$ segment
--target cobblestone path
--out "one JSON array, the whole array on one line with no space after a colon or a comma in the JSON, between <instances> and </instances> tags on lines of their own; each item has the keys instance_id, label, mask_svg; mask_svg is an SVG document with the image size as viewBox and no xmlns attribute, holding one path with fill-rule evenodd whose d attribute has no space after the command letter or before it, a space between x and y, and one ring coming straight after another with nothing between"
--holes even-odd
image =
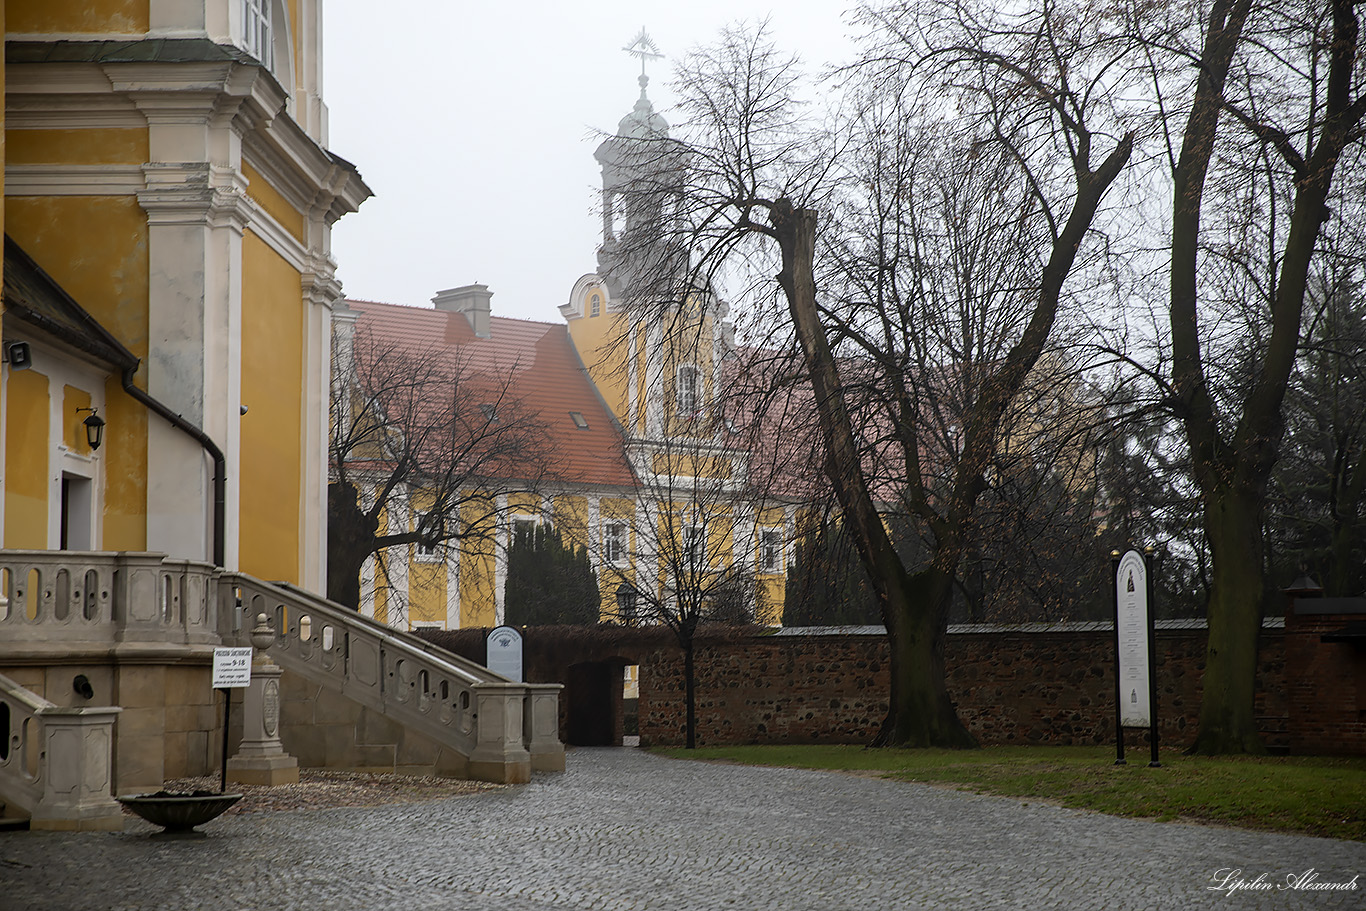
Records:
<instances>
[{"instance_id":1,"label":"cobblestone path","mask_svg":"<svg viewBox=\"0 0 1366 911\"><path fill-rule=\"evenodd\" d=\"M122 834L0 834L0 911L133 911L316 909L320 911L587 909L656 911L730 909L817 911L904 909L1301 909L1366 907L1366 844L1122 819L928 787L827 773L678 762L625 749L572 750L566 774L541 776L526 786L422 803L364 808L245 814L208 823L205 839L154 839L155 828L133 819ZM1359 878L1357 892L1334 893L1274 888L1310 869L1319 883ZM1238 870L1244 882L1270 886L1230 894L1210 888L1220 870Z\"/></svg>"}]
</instances>

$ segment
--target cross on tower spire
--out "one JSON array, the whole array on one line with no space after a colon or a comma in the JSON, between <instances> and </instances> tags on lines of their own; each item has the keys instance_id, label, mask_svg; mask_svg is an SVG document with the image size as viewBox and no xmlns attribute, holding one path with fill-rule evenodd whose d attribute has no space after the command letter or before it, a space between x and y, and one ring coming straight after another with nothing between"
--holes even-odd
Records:
<instances>
[{"instance_id":1,"label":"cross on tower spire","mask_svg":"<svg viewBox=\"0 0 1366 911\"><path fill-rule=\"evenodd\" d=\"M648 34L643 25L639 32L630 44L623 48L627 53L640 58L642 68L641 73L642 89L647 78L645 69L647 61L661 59L663 55Z\"/></svg>"}]
</instances>

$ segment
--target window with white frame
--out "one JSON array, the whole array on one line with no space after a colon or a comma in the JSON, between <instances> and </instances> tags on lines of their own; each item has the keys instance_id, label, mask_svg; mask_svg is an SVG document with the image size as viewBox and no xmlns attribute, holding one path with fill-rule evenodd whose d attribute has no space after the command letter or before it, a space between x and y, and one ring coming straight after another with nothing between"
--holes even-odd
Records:
<instances>
[{"instance_id":1,"label":"window with white frame","mask_svg":"<svg viewBox=\"0 0 1366 911\"><path fill-rule=\"evenodd\" d=\"M444 536L443 524L439 517L432 517L430 513L418 513L415 517L414 530L426 532L430 536L425 540L419 540L414 547L415 559L419 562L438 562L444 559L441 545L432 539Z\"/></svg>"},{"instance_id":2,"label":"window with white frame","mask_svg":"<svg viewBox=\"0 0 1366 911\"><path fill-rule=\"evenodd\" d=\"M694 417L701 408L700 391L700 371L695 365L685 365L678 368L676 376L676 409L679 416L689 418Z\"/></svg>"},{"instance_id":3,"label":"window with white frame","mask_svg":"<svg viewBox=\"0 0 1366 911\"><path fill-rule=\"evenodd\" d=\"M521 515L513 516L512 523L512 535L509 543L516 540L518 536L526 534L533 542L536 530L540 524L539 520L536 516Z\"/></svg>"},{"instance_id":4,"label":"window with white frame","mask_svg":"<svg viewBox=\"0 0 1366 911\"><path fill-rule=\"evenodd\" d=\"M621 564L625 562L627 557L627 533L625 523L617 522L611 522L606 524L604 531L604 549L606 562L613 564Z\"/></svg>"},{"instance_id":5,"label":"window with white frame","mask_svg":"<svg viewBox=\"0 0 1366 911\"><path fill-rule=\"evenodd\" d=\"M699 568L706 566L705 539L705 531L702 525L688 525L683 528L683 556L688 567Z\"/></svg>"},{"instance_id":6,"label":"window with white frame","mask_svg":"<svg viewBox=\"0 0 1366 911\"><path fill-rule=\"evenodd\" d=\"M781 532L774 529L761 530L759 562L761 571L767 573L775 573L781 571L783 550Z\"/></svg>"},{"instance_id":7,"label":"window with white frame","mask_svg":"<svg viewBox=\"0 0 1366 911\"><path fill-rule=\"evenodd\" d=\"M601 311L601 295L597 293L591 294L590 303L590 316L593 317L599 316Z\"/></svg>"},{"instance_id":8,"label":"window with white frame","mask_svg":"<svg viewBox=\"0 0 1366 911\"><path fill-rule=\"evenodd\" d=\"M274 67L273 55L272 0L242 0L243 30L245 50L260 61L269 71Z\"/></svg>"}]
</instances>

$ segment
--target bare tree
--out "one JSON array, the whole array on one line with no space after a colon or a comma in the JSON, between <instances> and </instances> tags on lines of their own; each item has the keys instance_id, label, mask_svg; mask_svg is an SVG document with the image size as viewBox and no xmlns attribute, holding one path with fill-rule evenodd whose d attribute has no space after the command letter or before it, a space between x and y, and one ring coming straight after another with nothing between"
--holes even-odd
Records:
<instances>
[{"instance_id":1,"label":"bare tree","mask_svg":"<svg viewBox=\"0 0 1366 911\"><path fill-rule=\"evenodd\" d=\"M457 350L383 336L360 324L353 336L340 334L333 347L334 378L330 410L330 476L328 506L328 598L358 609L362 566L374 554L382 574L390 560L407 561L410 546L442 553L448 548L491 550L499 539L498 496L508 492L536 492L545 474L549 437L538 415L525 404L516 391L516 364L499 371L475 368L467 355Z\"/></svg>"},{"instance_id":2,"label":"bare tree","mask_svg":"<svg viewBox=\"0 0 1366 911\"><path fill-rule=\"evenodd\" d=\"M1363 304L1361 255L1348 256L1338 247L1316 272L1309 288L1310 306L1305 349L1291 378L1286 403L1286 439L1271 484L1267 522L1271 568L1280 587L1307 573L1321 583L1328 597L1346 597L1366 590L1366 308Z\"/></svg>"},{"instance_id":3,"label":"bare tree","mask_svg":"<svg viewBox=\"0 0 1366 911\"><path fill-rule=\"evenodd\" d=\"M1068 277L1105 193L1128 159L1133 138L1115 129L1101 90L1121 48L1085 23L1045 14L1015 17L949 4L915 4L868 14L874 45L865 62L869 88L856 105L860 120L848 129L826 132L802 127L795 66L758 34L727 33L719 47L695 54L681 70L687 167L669 169L667 189L674 206L668 233L675 268L687 262L689 283L705 286L726 269L774 270L790 337L795 337L819 432L824 472L881 604L892 645L891 709L878 742L896 745L973 745L944 688L943 646L948 606L971 529L969 522L999 444L1003 419L1047 346ZM931 215L917 206L932 137L947 147L936 171L963 166L976 180L945 204L944 227L955 202L1002 218L1002 231L980 217L959 238L977 246L974 274L931 275L922 265L932 243L912 219ZM951 413L922 398L958 366L927 368L946 343L930 337L955 306L970 321L992 297L1014 309L994 330L989 356L974 357L974 397ZM933 533L934 552L926 564L907 567L887 533L882 514L891 494ZM960 456L947 476L930 456L935 420L944 439L953 431ZM1004 264L1005 283L984 296L975 272L996 280L995 264ZM678 294L657 293L637 305L666 311ZM1002 192L990 186L988 176L1009 177ZM659 192L664 182L643 182L642 193ZM936 92L946 93L943 106L925 101Z\"/></svg>"},{"instance_id":4,"label":"bare tree","mask_svg":"<svg viewBox=\"0 0 1366 911\"><path fill-rule=\"evenodd\" d=\"M1172 192L1169 300L1172 404L1183 425L1203 509L1203 523L1210 553L1209 642L1199 732L1193 750L1204 753L1261 752L1253 711L1257 653L1265 587L1262 531L1267 486L1282 434L1282 405L1300 341L1307 279L1325 222L1335 173L1348 144L1358 141L1365 105L1355 0L1316 0L1271 4L1245 0L1180 5L1164 18L1146 4L1132 8L1132 26L1152 65L1154 97L1160 102Z\"/></svg>"}]
</instances>

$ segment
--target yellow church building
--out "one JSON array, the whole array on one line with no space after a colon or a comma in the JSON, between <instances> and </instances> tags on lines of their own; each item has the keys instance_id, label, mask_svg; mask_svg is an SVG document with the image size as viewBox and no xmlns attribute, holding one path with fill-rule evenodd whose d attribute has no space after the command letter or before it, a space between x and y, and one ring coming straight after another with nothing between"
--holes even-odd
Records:
<instances>
[{"instance_id":1,"label":"yellow church building","mask_svg":"<svg viewBox=\"0 0 1366 911\"><path fill-rule=\"evenodd\" d=\"M588 552L598 579L603 621L650 620L649 602L666 611L688 588L738 585L755 621L780 624L785 581L801 500L772 479L752 436L721 393L733 378L738 352L724 302L705 289L690 295L678 312L650 315L629 306L644 289L633 283L632 234L655 213L624 197L631 164L624 146L643 137L668 137L668 125L652 108L642 75L639 101L595 153L603 174L603 235L597 269L574 282L557 324L493 316L490 289L477 284L436 293L431 309L349 300L349 315L338 321L340 349L359 344L387 351L404 349L459 366L468 381L477 375L507 377L522 406L545 429L545 460L532 478L506 474L486 478L492 526L444 548L412 543L369 558L362 572L359 608L366 614L400 629L490 627L505 622L506 551L519 524L550 522ZM387 527L416 529L433 499L416 484L384 517ZM359 493L364 501L390 477L382 468Z\"/></svg>"},{"instance_id":2,"label":"yellow church building","mask_svg":"<svg viewBox=\"0 0 1366 911\"><path fill-rule=\"evenodd\" d=\"M286 670L266 724L305 765L376 767L351 730L377 712L413 733L388 752L388 769L510 780L564 764L554 728L554 689L515 687L477 667L447 663L320 600L326 577L327 428L333 311L342 297L330 251L330 228L371 194L355 166L329 150L322 86L322 0L0 0L5 39L3 150L4 291L0 375L0 814L49 828L118 828L122 818L110 795L159 788L164 780L218 769L223 697L209 685L214 648L242 644L259 614L273 629L272 655ZM326 729L313 707L326 706L352 728ZM381 685L390 674L413 683L399 694Z\"/></svg>"}]
</instances>

